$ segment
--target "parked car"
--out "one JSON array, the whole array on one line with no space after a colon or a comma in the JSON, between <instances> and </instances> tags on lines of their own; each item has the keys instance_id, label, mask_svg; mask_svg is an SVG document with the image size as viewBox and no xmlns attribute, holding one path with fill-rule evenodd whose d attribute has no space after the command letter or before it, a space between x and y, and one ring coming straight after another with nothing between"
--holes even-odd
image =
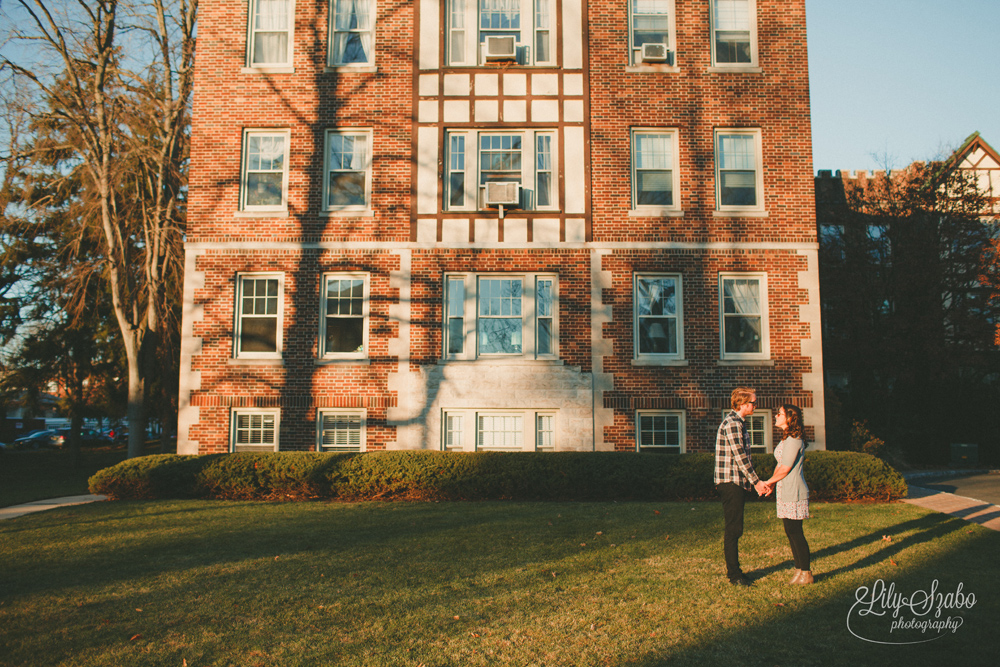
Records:
<instances>
[{"instance_id":1,"label":"parked car","mask_svg":"<svg viewBox=\"0 0 1000 667\"><path fill-rule=\"evenodd\" d=\"M12 449L35 449L44 448L55 446L54 438L56 437L56 431L50 430L41 430L39 431L34 431L26 435L16 439L11 446Z\"/></svg>"},{"instance_id":2,"label":"parked car","mask_svg":"<svg viewBox=\"0 0 1000 667\"><path fill-rule=\"evenodd\" d=\"M99 446L111 444L112 442L111 438L93 429L81 428L81 446ZM54 430L55 435L54 442L55 446L62 447L68 444L71 429L67 428Z\"/></svg>"}]
</instances>

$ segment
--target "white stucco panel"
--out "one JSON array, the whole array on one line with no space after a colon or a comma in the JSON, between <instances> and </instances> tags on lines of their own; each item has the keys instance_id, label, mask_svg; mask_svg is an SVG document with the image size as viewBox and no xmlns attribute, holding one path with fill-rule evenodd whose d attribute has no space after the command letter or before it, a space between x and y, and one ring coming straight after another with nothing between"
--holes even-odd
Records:
<instances>
[{"instance_id":1,"label":"white stucco panel","mask_svg":"<svg viewBox=\"0 0 1000 667\"><path fill-rule=\"evenodd\" d=\"M419 69L439 69L439 45L440 27L438 18L440 15L439 0L420 0L420 26Z\"/></svg>"},{"instance_id":2,"label":"white stucco panel","mask_svg":"<svg viewBox=\"0 0 1000 667\"><path fill-rule=\"evenodd\" d=\"M438 181L437 170L438 131L436 127L419 127L418 132L417 161L417 213L430 214L437 212L437 195Z\"/></svg>"},{"instance_id":3,"label":"white stucco panel","mask_svg":"<svg viewBox=\"0 0 1000 667\"><path fill-rule=\"evenodd\" d=\"M567 213L581 214L586 212L585 152L584 148L584 129L580 127L565 127L564 155L565 175L566 175L565 188L566 194L565 209Z\"/></svg>"},{"instance_id":4,"label":"white stucco panel","mask_svg":"<svg viewBox=\"0 0 1000 667\"><path fill-rule=\"evenodd\" d=\"M563 31L563 64L565 69L583 69L583 38L582 19L583 13L582 0L563 0L563 15L562 19Z\"/></svg>"}]
</instances>

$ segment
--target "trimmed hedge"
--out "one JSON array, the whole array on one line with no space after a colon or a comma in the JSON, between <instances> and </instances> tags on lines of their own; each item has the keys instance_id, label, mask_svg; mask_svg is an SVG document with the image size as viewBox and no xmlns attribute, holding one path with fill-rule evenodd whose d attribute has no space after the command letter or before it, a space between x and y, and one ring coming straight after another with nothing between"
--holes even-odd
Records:
<instances>
[{"instance_id":1,"label":"trimmed hedge","mask_svg":"<svg viewBox=\"0 0 1000 667\"><path fill-rule=\"evenodd\" d=\"M195 498L253 500L299 500L323 498L349 501L370 500L485 500L489 499L599 501L620 500L700 500L717 498L712 479L715 458L709 453L674 455L637 453L567 452L545 454L510 452L449 453L436 451L393 451L356 454L335 454L308 452L244 453L196 456L156 455L131 459L98 472L89 481L90 492L116 499ZM906 496L906 484L901 475L882 460L862 453L817 451L806 453L806 475L813 501L890 501ZM771 475L775 466L774 456L754 454L754 467L764 480Z\"/></svg>"}]
</instances>

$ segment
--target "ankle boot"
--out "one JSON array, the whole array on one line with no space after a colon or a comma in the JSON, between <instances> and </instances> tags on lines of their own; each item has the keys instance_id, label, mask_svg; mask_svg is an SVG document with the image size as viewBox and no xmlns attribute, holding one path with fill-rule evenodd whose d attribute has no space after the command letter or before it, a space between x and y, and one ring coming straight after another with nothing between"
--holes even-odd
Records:
<instances>
[{"instance_id":1,"label":"ankle boot","mask_svg":"<svg viewBox=\"0 0 1000 667\"><path fill-rule=\"evenodd\" d=\"M814 581L813 574L812 576L811 571L806 570L804 571L800 571L800 574L797 579L793 581L793 583L800 584L812 584Z\"/></svg>"},{"instance_id":2,"label":"ankle boot","mask_svg":"<svg viewBox=\"0 0 1000 667\"><path fill-rule=\"evenodd\" d=\"M792 578L789 582L791 584L798 584L803 572L802 570L795 568L794 574Z\"/></svg>"}]
</instances>

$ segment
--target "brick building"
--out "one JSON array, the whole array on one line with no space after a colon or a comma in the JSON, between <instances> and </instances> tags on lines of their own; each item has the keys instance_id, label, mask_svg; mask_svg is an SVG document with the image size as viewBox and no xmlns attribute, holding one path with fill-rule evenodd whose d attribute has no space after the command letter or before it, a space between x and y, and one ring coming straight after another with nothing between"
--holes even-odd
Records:
<instances>
[{"instance_id":1,"label":"brick building","mask_svg":"<svg viewBox=\"0 0 1000 667\"><path fill-rule=\"evenodd\" d=\"M804 0L417 0L250 0L242 4L203 0L200 8L185 281L178 451L427 449L710 451L732 387L746 383L758 388L758 412L750 425L755 447L771 450L773 411L783 401L802 405L814 447L824 447L823 385Z\"/></svg>"}]
</instances>

